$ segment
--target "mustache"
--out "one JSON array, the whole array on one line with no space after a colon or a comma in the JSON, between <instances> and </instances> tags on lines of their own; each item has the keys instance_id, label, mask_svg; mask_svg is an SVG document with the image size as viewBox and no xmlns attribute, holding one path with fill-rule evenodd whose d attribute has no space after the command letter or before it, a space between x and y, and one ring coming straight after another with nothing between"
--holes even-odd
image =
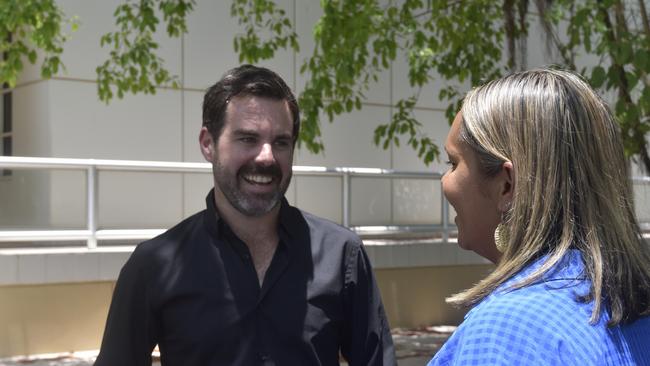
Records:
<instances>
[{"instance_id":1,"label":"mustache","mask_svg":"<svg viewBox=\"0 0 650 366\"><path fill-rule=\"evenodd\" d=\"M275 163L268 165L262 165L253 163L249 163L244 166L240 168L240 174L251 174L268 175L278 179L282 179L282 172L280 168L279 164Z\"/></svg>"}]
</instances>

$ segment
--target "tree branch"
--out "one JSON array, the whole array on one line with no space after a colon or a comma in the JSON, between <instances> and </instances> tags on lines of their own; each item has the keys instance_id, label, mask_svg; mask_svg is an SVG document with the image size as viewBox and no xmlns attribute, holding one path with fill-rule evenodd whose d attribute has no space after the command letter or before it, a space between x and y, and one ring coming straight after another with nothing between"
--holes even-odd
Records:
<instances>
[{"instance_id":1,"label":"tree branch","mask_svg":"<svg viewBox=\"0 0 650 366\"><path fill-rule=\"evenodd\" d=\"M644 2L644 0L638 0L639 6L639 10L641 15L643 26L644 31L646 38L646 40L650 40L650 23L648 17L647 11Z\"/></svg>"},{"instance_id":2,"label":"tree branch","mask_svg":"<svg viewBox=\"0 0 650 366\"><path fill-rule=\"evenodd\" d=\"M615 5L616 22L617 22L616 26L618 35L617 40L620 41L620 35L625 34L629 34L629 27L627 26L627 22L625 18L625 8L623 2L618 1ZM641 79L645 85L650 85L650 81L648 75L646 71L635 67L635 69L639 74ZM645 6L642 11L645 13ZM646 20L647 22L647 14L645 14ZM642 13L642 18L644 15ZM643 3L643 0L640 2Z\"/></svg>"},{"instance_id":3,"label":"tree branch","mask_svg":"<svg viewBox=\"0 0 650 366\"><path fill-rule=\"evenodd\" d=\"M507 41L508 59L507 64L509 69L513 72L516 67L516 34L515 15L514 0L504 0L503 4L504 24L505 33Z\"/></svg>"},{"instance_id":4,"label":"tree branch","mask_svg":"<svg viewBox=\"0 0 650 366\"><path fill-rule=\"evenodd\" d=\"M546 18L553 0L535 0L535 4L537 8L539 15L541 25L544 32L544 36L546 41L546 46L548 51L553 54L553 47L562 59L563 63L572 70L576 69L572 55L567 53L565 44L563 44L554 28L553 24ZM567 21L569 19L563 19Z\"/></svg>"},{"instance_id":5,"label":"tree branch","mask_svg":"<svg viewBox=\"0 0 650 366\"><path fill-rule=\"evenodd\" d=\"M632 121L631 126L627 126L629 130L632 130L633 135L638 151L636 152L640 157L646 172L650 172L650 157L647 150L647 144L644 133L640 128L642 124L638 116ZM609 48L609 53L614 71L617 75L618 91L619 97L627 107L634 104L628 89L628 85L627 80L623 66L617 62L612 48ZM614 29L614 25L610 19L609 13L603 4L603 0L597 0L598 7L598 11L602 17L607 30L605 34L611 44L615 44L619 41ZM615 11L617 16L617 28L620 30L627 28L625 24L621 24L621 20L624 21L624 17L621 17L623 9L620 0L615 7ZM625 134L629 135L629 131L621 131Z\"/></svg>"},{"instance_id":6,"label":"tree branch","mask_svg":"<svg viewBox=\"0 0 650 366\"><path fill-rule=\"evenodd\" d=\"M526 20L527 12L529 5L529 0L519 0L518 4L519 22L519 30L520 34L518 35L519 45L519 68L522 70L527 67L527 58L528 52L527 48L528 36L528 25Z\"/></svg>"}]
</instances>

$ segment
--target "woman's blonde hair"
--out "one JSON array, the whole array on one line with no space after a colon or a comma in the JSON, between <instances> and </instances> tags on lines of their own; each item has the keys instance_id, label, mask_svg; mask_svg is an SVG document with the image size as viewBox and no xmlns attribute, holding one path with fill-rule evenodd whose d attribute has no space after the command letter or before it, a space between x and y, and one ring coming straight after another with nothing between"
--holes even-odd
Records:
<instances>
[{"instance_id":1,"label":"woman's blonde hair","mask_svg":"<svg viewBox=\"0 0 650 366\"><path fill-rule=\"evenodd\" d=\"M461 109L462 121L460 139L477 153L485 175L491 175L500 170L506 161L512 162L514 173L514 197L504 222L508 235L508 246L493 273L473 287L448 299L451 303L468 306L476 304L524 267L542 256L547 255L544 265L515 287L524 287L538 280L565 256L569 249L579 249L591 284L590 292L580 297L580 301L595 301L590 322L596 322L604 310L610 312L610 325L630 322L643 315L650 314L650 249L643 239L634 214L631 180L617 124L607 105L579 76L566 71L543 69L516 73L490 82L468 92Z\"/></svg>"}]
</instances>

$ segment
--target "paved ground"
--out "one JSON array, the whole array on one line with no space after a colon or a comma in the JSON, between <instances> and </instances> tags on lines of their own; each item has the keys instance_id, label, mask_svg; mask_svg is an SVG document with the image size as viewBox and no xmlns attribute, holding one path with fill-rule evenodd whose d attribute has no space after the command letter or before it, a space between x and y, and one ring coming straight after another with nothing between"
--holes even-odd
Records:
<instances>
[{"instance_id":1,"label":"paved ground","mask_svg":"<svg viewBox=\"0 0 650 366\"><path fill-rule=\"evenodd\" d=\"M399 366L424 366L431 358L453 331L456 327L444 326L433 326L429 327L416 329L394 329L392 333L396 351ZM96 355L96 351L50 355L41 355L29 357L19 357L8 359L0 359L0 366L90 366L94 362ZM159 362L154 362L152 366L160 366Z\"/></svg>"}]
</instances>

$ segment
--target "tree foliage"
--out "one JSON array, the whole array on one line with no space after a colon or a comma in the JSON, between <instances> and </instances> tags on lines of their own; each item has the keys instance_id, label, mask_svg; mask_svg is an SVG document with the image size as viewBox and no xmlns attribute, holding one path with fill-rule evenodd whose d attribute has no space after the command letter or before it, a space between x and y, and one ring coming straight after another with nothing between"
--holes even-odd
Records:
<instances>
[{"instance_id":1,"label":"tree foliage","mask_svg":"<svg viewBox=\"0 0 650 366\"><path fill-rule=\"evenodd\" d=\"M178 37L187 32L186 22L187 14L192 11L196 0L142 0L135 2L128 1L118 6L114 13L117 30L101 36L100 45L110 47L109 59L96 69L98 84L98 92L100 99L107 102L112 99L115 90L119 99L127 92L136 93L154 94L157 86L168 85L175 88L179 86L178 77L171 74L164 66L164 61L156 52L158 44L154 39L154 35L161 20L165 23L167 34L171 37Z\"/></svg>"},{"instance_id":2,"label":"tree foliage","mask_svg":"<svg viewBox=\"0 0 650 366\"><path fill-rule=\"evenodd\" d=\"M539 7L544 15L543 19L549 43L560 56L563 65L579 72L597 89L615 94L614 110L621 128L626 153L637 160L646 172L650 172L650 163L646 135L650 128L650 44L650 26L645 0L626 1L618 0L595 0L574 2L569 0L557 0L547 5L542 3ZM597 65L589 67L576 67L575 58L582 54L597 56L599 61ZM567 25L566 36L562 36L560 31L563 20Z\"/></svg>"},{"instance_id":3,"label":"tree foliage","mask_svg":"<svg viewBox=\"0 0 650 366\"><path fill-rule=\"evenodd\" d=\"M433 141L422 132L422 123L413 115L422 87L433 82L440 83L439 99L448 103L446 114L450 121L460 105L461 91L514 70L527 68L527 43L534 23L539 21L546 36L548 51L554 55L557 66L578 71L603 93L614 97L614 110L619 120L627 154L638 159L649 172L650 164L645 136L650 128L650 27L645 0L320 0L323 14L314 27L315 49L301 65L300 72L307 75L307 81L299 98L304 117L300 140L312 152L323 150L320 127L323 116L331 121L341 114L361 109L366 94L376 80L401 57L406 57L408 64L408 80L415 92L401 100L394 101L393 116L374 131L374 142L384 148L406 141L426 163L433 161L440 151ZM126 93L154 93L157 86L177 86L178 78L166 71L154 37L160 23L164 23L169 36L178 37L187 32L186 15L193 10L196 0L134 0L124 2L115 11L116 30L103 36L100 43L110 50L109 59L97 69L99 97L108 102L116 94L120 99ZM31 62L36 62L36 49L44 52L43 77L55 74L61 65L58 57L65 37L60 29L65 19L53 0L0 0L8 5L0 7L1 49L8 55L0 68L0 81L14 84L25 57ZM238 19L243 31L234 37L233 44L242 61L253 63L273 57L276 51L288 48L298 52L299 44L290 16L273 0L231 0L231 15ZM584 56L598 60L585 67L579 62ZM18 35L9 40L7 34Z\"/></svg>"},{"instance_id":4,"label":"tree foliage","mask_svg":"<svg viewBox=\"0 0 650 366\"><path fill-rule=\"evenodd\" d=\"M25 60L33 64L38 61L38 52L42 52L41 71L42 77L47 78L57 73L62 66L60 58L66 38L63 28L66 22L71 25L72 30L76 30L77 22L73 19L65 19L64 15L53 0L0 0L0 7L0 63L0 83L12 88L16 85L17 79L24 66Z\"/></svg>"},{"instance_id":5,"label":"tree foliage","mask_svg":"<svg viewBox=\"0 0 650 366\"><path fill-rule=\"evenodd\" d=\"M527 41L530 35L531 19L539 19L547 41L548 51L556 56L556 66L579 72L603 93L615 92L614 109L619 121L627 155L637 158L646 171L650 171L646 134L650 129L650 25L644 1L602 0L501 0L409 0L391 1L369 0L322 0L323 15L314 28L316 47L300 70L310 76L300 99L306 127L301 137L312 151L318 151L323 147L320 141L319 118L324 111L331 122L336 115L358 109L370 84L402 54L408 58L408 79L415 92L412 96L396 101L392 119L375 130L374 142L386 149L393 143L397 145L403 136L427 164L438 155L438 148L421 130L421 122L414 118L413 112L422 86L435 81L445 85L440 91L438 98L449 103L446 114L450 122L460 105L461 90L518 69L526 68ZM595 56L598 61L594 66L580 66L576 61L586 56ZM258 62L261 57L244 49L239 53L245 61ZM247 5L246 13L259 12L255 1L234 1ZM256 32L264 31L264 27L259 27Z\"/></svg>"}]
</instances>

